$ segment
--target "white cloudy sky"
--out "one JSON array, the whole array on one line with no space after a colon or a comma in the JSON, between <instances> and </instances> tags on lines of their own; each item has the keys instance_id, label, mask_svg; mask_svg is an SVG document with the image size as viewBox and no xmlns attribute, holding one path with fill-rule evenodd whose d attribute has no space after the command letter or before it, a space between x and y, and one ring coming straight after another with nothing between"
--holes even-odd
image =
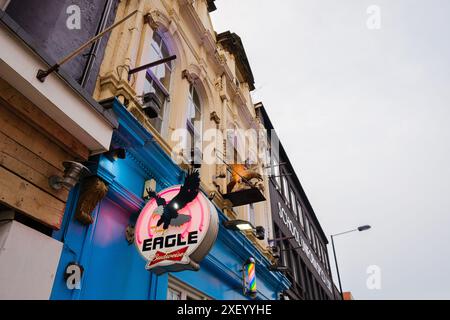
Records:
<instances>
[{"instance_id":1,"label":"white cloudy sky","mask_svg":"<svg viewBox=\"0 0 450 320\"><path fill-rule=\"evenodd\" d=\"M450 49L449 37L450 25L450 1L446 0L230 0L216 0L218 9L212 16L217 32L230 30L239 34L243 40L256 80L255 98L264 102L326 233L333 234L363 224L372 224L373 230L335 238L344 291L351 290L357 299L450 299L450 232ZM382 290L368 290L366 268L371 265L379 265L382 273ZM381 10L381 30L369 30L366 25L367 7L377 4Z\"/></svg>"}]
</instances>

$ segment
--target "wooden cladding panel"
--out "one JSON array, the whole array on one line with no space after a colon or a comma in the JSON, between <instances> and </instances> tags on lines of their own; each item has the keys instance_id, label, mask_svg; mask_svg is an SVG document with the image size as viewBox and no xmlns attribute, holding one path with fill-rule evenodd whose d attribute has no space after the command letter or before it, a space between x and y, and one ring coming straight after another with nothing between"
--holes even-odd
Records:
<instances>
[{"instance_id":1,"label":"wooden cladding panel","mask_svg":"<svg viewBox=\"0 0 450 320\"><path fill-rule=\"evenodd\" d=\"M22 96L16 92L0 79L0 202L20 212L29 216L54 229L60 228L68 195L68 190L55 191L49 187L48 178L53 175L63 176L64 168L62 162L68 160L87 160L88 150L78 142L65 131Z\"/></svg>"},{"instance_id":2,"label":"wooden cladding panel","mask_svg":"<svg viewBox=\"0 0 450 320\"><path fill-rule=\"evenodd\" d=\"M36 219L48 226L54 229L59 229L61 225L65 207L65 203L59 200L13 173L2 167L0 167L0 201L19 211Z\"/></svg>"},{"instance_id":3,"label":"wooden cladding panel","mask_svg":"<svg viewBox=\"0 0 450 320\"><path fill-rule=\"evenodd\" d=\"M57 123L14 88L1 78L0 79L0 99L2 99L6 102L5 105L9 107L17 115L39 131L52 138L53 143L54 142L75 158L81 160L86 160L89 156L89 149L81 143L68 132L62 126Z\"/></svg>"},{"instance_id":4,"label":"wooden cladding panel","mask_svg":"<svg viewBox=\"0 0 450 320\"><path fill-rule=\"evenodd\" d=\"M0 100L0 132L7 136L11 139L15 141L20 145L26 148L36 155L62 171L64 169L62 162L69 159L73 159L73 157L59 147L43 134L28 124L16 115L8 108L3 105Z\"/></svg>"},{"instance_id":5,"label":"wooden cladding panel","mask_svg":"<svg viewBox=\"0 0 450 320\"><path fill-rule=\"evenodd\" d=\"M62 175L61 171L30 151L0 132L0 165L47 192L51 194L62 201L66 201L68 194L67 190L63 189L56 191L51 188L48 183L48 177L55 175Z\"/></svg>"}]
</instances>

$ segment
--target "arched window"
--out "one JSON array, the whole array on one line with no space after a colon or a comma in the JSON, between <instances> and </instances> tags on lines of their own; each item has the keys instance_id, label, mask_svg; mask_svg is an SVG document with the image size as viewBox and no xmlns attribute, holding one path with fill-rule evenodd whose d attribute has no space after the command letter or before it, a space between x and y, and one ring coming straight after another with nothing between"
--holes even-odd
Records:
<instances>
[{"instance_id":1,"label":"arched window","mask_svg":"<svg viewBox=\"0 0 450 320\"><path fill-rule=\"evenodd\" d=\"M197 158L202 156L198 153L199 149L201 153L202 126L202 118L201 105L200 98L197 91L191 83L189 90L188 100L187 117L187 128L189 136L188 147L191 151L191 155L194 154L194 159L195 163L200 163L201 159ZM194 149L199 148L196 150Z\"/></svg>"},{"instance_id":2,"label":"arched window","mask_svg":"<svg viewBox=\"0 0 450 320\"><path fill-rule=\"evenodd\" d=\"M162 131L163 120L165 115L170 92L171 76L173 68L172 62L168 62L149 69L146 71L146 80L144 86L143 103L144 111L149 117L152 124L158 132ZM164 40L159 33L154 31L150 49L150 61L156 61L170 56L168 48Z\"/></svg>"}]
</instances>

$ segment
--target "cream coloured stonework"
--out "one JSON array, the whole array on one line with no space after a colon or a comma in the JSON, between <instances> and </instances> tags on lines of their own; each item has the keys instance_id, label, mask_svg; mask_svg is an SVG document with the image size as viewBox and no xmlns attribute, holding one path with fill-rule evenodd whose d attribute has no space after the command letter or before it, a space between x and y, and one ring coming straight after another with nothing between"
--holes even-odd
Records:
<instances>
[{"instance_id":1,"label":"cream coloured stonework","mask_svg":"<svg viewBox=\"0 0 450 320\"><path fill-rule=\"evenodd\" d=\"M194 85L200 96L202 107L203 131L213 128L221 130L225 139L225 130L231 126L242 129L262 128L256 118L253 104L247 83L236 84L236 66L235 57L218 45L206 4L206 0L125 0L120 2L115 20L119 20L138 8L139 13L112 32L108 42L104 59L96 86L94 97L99 100L117 96L123 102L127 102L127 108L153 134L166 152L170 155L175 144L169 139L174 130L186 127L188 92L190 84ZM139 97L143 92L145 72L138 73L128 81L128 70L151 62L149 57L151 39L156 29L161 33L168 45L171 54L177 55L172 74L170 89L170 100L161 133L156 132L142 111ZM218 191L225 192L227 180L215 178L226 171L225 165L203 165L201 169L202 187L209 192ZM264 226L266 230L271 230L270 203L267 179L264 180L266 201L255 205L256 224ZM231 218L248 219L248 207L229 209L219 194L214 200ZM266 255L267 241L259 241L249 236ZM217 141L218 148L223 148L223 141ZM263 163L259 163L259 171L263 173Z\"/></svg>"}]
</instances>

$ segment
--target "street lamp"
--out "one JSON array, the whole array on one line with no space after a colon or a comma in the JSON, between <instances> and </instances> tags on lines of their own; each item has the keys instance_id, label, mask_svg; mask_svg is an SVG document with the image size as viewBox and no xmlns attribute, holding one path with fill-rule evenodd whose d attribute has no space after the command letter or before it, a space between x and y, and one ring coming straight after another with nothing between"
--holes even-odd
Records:
<instances>
[{"instance_id":1,"label":"street lamp","mask_svg":"<svg viewBox=\"0 0 450 320\"><path fill-rule=\"evenodd\" d=\"M371 229L371 226L369 225L364 225L352 230L347 231L332 235L331 236L332 245L334 258L335 262L336 270L338 278L339 287L341 295L342 300L344 300L344 299L341 282L339 270L337 261L335 248L334 241L334 237L358 231L360 232L365 231Z\"/></svg>"}]
</instances>

